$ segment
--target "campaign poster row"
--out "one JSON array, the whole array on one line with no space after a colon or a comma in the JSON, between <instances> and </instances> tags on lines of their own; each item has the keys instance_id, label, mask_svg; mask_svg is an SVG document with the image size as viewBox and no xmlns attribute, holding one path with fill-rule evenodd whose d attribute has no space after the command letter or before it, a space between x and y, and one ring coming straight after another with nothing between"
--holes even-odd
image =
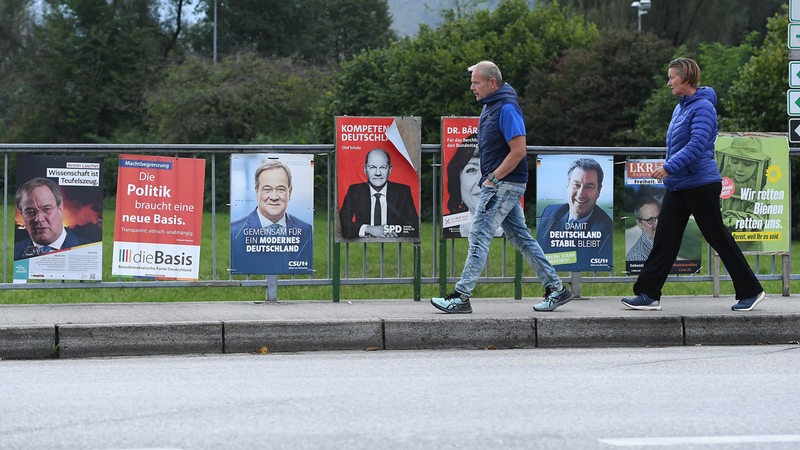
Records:
<instances>
[{"instance_id":1,"label":"campaign poster row","mask_svg":"<svg viewBox=\"0 0 800 450\"><path fill-rule=\"evenodd\" d=\"M13 281L40 280L102 280L103 158L22 155L18 157ZM113 247L111 267L113 276L187 280L199 279L205 164L203 159L122 154L119 158ZM421 134L419 118L395 117L336 117L336 242L420 242L420 188ZM232 274L313 274L314 161L312 155L284 154L233 154L231 158L230 199L230 266ZM613 267L613 158L607 155L537 155L536 237L549 260L561 271L611 271ZM790 195L788 145L785 138L762 136L720 136L717 140L717 160L724 181L721 199L723 220L743 250L768 253L789 252ZM481 173L477 148L477 117L442 117L442 199L443 237L467 237L477 203ZM635 274L642 270L656 232L665 186L649 176L664 160L631 158L625 162L624 210L625 236L625 271ZM700 269L702 234L691 219L673 273L694 273Z\"/></svg>"}]
</instances>

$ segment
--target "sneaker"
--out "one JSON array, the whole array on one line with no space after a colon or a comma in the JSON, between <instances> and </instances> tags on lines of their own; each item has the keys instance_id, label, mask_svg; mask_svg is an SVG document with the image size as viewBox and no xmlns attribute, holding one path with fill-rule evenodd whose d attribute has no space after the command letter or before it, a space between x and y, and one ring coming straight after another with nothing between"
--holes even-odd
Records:
<instances>
[{"instance_id":1,"label":"sneaker","mask_svg":"<svg viewBox=\"0 0 800 450\"><path fill-rule=\"evenodd\" d=\"M472 309L470 303L469 298L464 298L459 292L455 290L444 298L435 297L431 299L431 304L438 309L446 313L472 313Z\"/></svg>"},{"instance_id":2,"label":"sneaker","mask_svg":"<svg viewBox=\"0 0 800 450\"><path fill-rule=\"evenodd\" d=\"M552 311L568 302L573 298L573 294L566 286L562 286L561 290L555 290L550 287L546 288L546 292L543 301L533 306L534 311Z\"/></svg>"},{"instance_id":3,"label":"sneaker","mask_svg":"<svg viewBox=\"0 0 800 450\"><path fill-rule=\"evenodd\" d=\"M623 298L621 301L624 305L632 309L639 310L661 310L660 300L655 300L643 293L641 293L634 297Z\"/></svg>"},{"instance_id":4,"label":"sneaker","mask_svg":"<svg viewBox=\"0 0 800 450\"><path fill-rule=\"evenodd\" d=\"M730 308L734 311L750 311L754 309L759 303L765 299L766 295L764 291L763 291L756 295L757 296L749 297L744 299L740 299L737 304L734 305Z\"/></svg>"}]
</instances>

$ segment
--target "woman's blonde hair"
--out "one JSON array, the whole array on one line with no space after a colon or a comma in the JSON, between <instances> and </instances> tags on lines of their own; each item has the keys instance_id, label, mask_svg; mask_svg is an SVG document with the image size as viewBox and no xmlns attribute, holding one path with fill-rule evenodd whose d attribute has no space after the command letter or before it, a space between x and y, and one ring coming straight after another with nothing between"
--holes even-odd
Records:
<instances>
[{"instance_id":1,"label":"woman's blonde hair","mask_svg":"<svg viewBox=\"0 0 800 450\"><path fill-rule=\"evenodd\" d=\"M694 88L699 88L701 77L701 70L698 64L694 60L687 58L679 57L670 62L669 68L675 69L680 77L691 86Z\"/></svg>"}]
</instances>

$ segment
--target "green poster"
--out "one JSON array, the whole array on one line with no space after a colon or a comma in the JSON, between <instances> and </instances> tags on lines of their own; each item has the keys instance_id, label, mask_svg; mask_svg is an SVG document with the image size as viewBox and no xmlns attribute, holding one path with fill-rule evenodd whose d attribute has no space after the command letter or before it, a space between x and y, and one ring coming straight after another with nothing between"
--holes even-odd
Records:
<instances>
[{"instance_id":1,"label":"green poster","mask_svg":"<svg viewBox=\"0 0 800 450\"><path fill-rule=\"evenodd\" d=\"M772 137L752 135L736 136L719 136L716 141L716 158L722 177L721 208L724 223L743 251L750 252L775 253L788 252L790 244L790 169L787 137Z\"/></svg>"}]
</instances>

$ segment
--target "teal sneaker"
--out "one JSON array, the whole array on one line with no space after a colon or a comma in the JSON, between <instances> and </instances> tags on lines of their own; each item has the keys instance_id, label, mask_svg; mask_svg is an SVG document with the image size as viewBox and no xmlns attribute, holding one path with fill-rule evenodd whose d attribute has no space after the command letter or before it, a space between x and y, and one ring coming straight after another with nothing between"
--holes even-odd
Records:
<instances>
[{"instance_id":1,"label":"teal sneaker","mask_svg":"<svg viewBox=\"0 0 800 450\"><path fill-rule=\"evenodd\" d=\"M573 297L573 295L567 287L562 285L561 290L555 290L550 287L546 288L546 292L543 301L533 306L534 311L552 311L570 301Z\"/></svg>"},{"instance_id":2,"label":"teal sneaker","mask_svg":"<svg viewBox=\"0 0 800 450\"><path fill-rule=\"evenodd\" d=\"M637 310L661 310L660 300L655 300L643 293L641 293L634 297L623 298L621 301L623 304L629 308Z\"/></svg>"},{"instance_id":3,"label":"teal sneaker","mask_svg":"<svg viewBox=\"0 0 800 450\"><path fill-rule=\"evenodd\" d=\"M749 297L744 299L740 299L737 304L734 305L730 308L734 311L750 311L754 309L759 303L765 299L766 295L764 290L755 296Z\"/></svg>"},{"instance_id":4,"label":"teal sneaker","mask_svg":"<svg viewBox=\"0 0 800 450\"><path fill-rule=\"evenodd\" d=\"M431 299L431 304L438 309L446 313L472 313L472 309L470 303L469 298L464 296L455 290L444 298L435 297Z\"/></svg>"}]
</instances>

